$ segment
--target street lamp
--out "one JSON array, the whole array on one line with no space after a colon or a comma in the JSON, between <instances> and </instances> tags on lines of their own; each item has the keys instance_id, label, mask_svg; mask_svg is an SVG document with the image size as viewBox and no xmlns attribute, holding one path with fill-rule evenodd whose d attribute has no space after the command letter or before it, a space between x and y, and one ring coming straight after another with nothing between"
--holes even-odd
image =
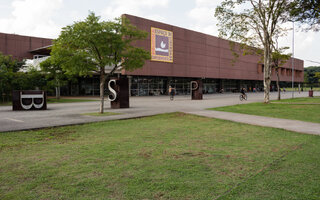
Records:
<instances>
[{"instance_id":1,"label":"street lamp","mask_svg":"<svg viewBox=\"0 0 320 200\"><path fill-rule=\"evenodd\" d=\"M293 34L292 39L292 98L294 98L294 20L293 22L293 31L292 36Z\"/></svg>"}]
</instances>

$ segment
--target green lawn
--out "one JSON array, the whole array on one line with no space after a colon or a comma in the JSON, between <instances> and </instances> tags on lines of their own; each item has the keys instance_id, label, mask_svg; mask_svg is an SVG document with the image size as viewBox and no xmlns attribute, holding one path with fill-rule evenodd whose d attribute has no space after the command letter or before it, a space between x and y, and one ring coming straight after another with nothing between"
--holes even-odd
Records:
<instances>
[{"instance_id":1,"label":"green lawn","mask_svg":"<svg viewBox=\"0 0 320 200\"><path fill-rule=\"evenodd\" d=\"M280 199L315 199L319 198L320 158L320 137L296 133L278 129L254 126L178 113L174 113L136 119L111 121L81 125L31 131L0 133L0 199L213 199L220 197L219 199Z\"/></svg>"},{"instance_id":2,"label":"green lawn","mask_svg":"<svg viewBox=\"0 0 320 200\"><path fill-rule=\"evenodd\" d=\"M244 199L242 200L252 199L319 199L320 195L320 189L319 185L320 181L319 165L320 161L319 153L320 151L319 140L314 141L309 141L307 145L297 146L297 150L290 152L285 156L277 161L267 169L256 176L253 177L226 195L221 199Z\"/></svg>"},{"instance_id":3,"label":"green lawn","mask_svg":"<svg viewBox=\"0 0 320 200\"><path fill-rule=\"evenodd\" d=\"M10 102L0 102L0 106L11 106L13 104Z\"/></svg>"},{"instance_id":4,"label":"green lawn","mask_svg":"<svg viewBox=\"0 0 320 200\"><path fill-rule=\"evenodd\" d=\"M277 100L271 101L274 103L278 102L283 103L297 103L301 104L316 103L320 104L320 97L318 96L316 97L311 97L313 98L308 97L298 98L283 99L279 101Z\"/></svg>"},{"instance_id":5,"label":"green lawn","mask_svg":"<svg viewBox=\"0 0 320 200\"><path fill-rule=\"evenodd\" d=\"M220 107L210 109L213 110L231 112L247 114L272 117L298 120L310 122L320 123L320 97L307 98L303 98L289 99L278 101L274 101L269 104L260 103L240 104L232 106ZM319 104L313 104L318 102Z\"/></svg>"}]
</instances>

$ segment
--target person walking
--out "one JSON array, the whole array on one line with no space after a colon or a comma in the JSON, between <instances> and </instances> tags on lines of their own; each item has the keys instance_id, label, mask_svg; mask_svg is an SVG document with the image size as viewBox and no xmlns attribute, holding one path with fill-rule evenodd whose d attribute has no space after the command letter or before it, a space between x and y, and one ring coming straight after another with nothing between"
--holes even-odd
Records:
<instances>
[{"instance_id":1,"label":"person walking","mask_svg":"<svg viewBox=\"0 0 320 200\"><path fill-rule=\"evenodd\" d=\"M173 100L174 98L175 92L175 88L171 86L169 86L169 90L170 100Z\"/></svg>"}]
</instances>

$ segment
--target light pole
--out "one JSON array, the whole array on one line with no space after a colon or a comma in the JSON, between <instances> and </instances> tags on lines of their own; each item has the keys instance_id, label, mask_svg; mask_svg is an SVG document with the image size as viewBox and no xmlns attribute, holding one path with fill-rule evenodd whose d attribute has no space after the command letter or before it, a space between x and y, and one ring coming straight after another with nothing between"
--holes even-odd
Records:
<instances>
[{"instance_id":1,"label":"light pole","mask_svg":"<svg viewBox=\"0 0 320 200\"><path fill-rule=\"evenodd\" d=\"M293 26L292 41L292 98L294 98L294 20L293 22Z\"/></svg>"}]
</instances>

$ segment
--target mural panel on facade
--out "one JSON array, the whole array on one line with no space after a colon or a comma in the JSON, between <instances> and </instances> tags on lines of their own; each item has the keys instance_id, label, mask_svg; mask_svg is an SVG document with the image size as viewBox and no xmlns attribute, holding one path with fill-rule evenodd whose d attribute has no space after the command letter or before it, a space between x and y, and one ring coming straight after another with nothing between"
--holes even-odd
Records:
<instances>
[{"instance_id":1,"label":"mural panel on facade","mask_svg":"<svg viewBox=\"0 0 320 200\"><path fill-rule=\"evenodd\" d=\"M153 61L172 62L173 62L173 32L165 30L152 27L151 28L151 60Z\"/></svg>"}]
</instances>

